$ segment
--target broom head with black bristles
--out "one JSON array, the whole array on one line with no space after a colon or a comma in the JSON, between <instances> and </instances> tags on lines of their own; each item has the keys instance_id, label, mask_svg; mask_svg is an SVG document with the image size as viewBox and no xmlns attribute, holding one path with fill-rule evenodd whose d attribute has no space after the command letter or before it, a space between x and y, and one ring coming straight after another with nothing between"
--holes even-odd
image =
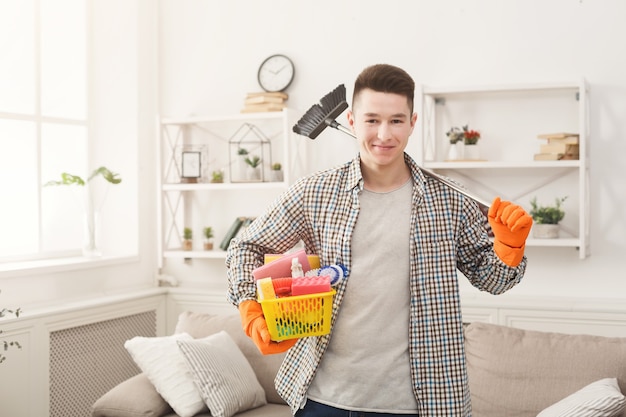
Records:
<instances>
[{"instance_id":1,"label":"broom head with black bristles","mask_svg":"<svg viewBox=\"0 0 626 417\"><path fill-rule=\"evenodd\" d=\"M348 108L346 100L346 92L345 85L341 84L336 88L321 99L319 104L314 104L293 127L293 131L298 134L314 139L327 127L335 123L335 118Z\"/></svg>"}]
</instances>

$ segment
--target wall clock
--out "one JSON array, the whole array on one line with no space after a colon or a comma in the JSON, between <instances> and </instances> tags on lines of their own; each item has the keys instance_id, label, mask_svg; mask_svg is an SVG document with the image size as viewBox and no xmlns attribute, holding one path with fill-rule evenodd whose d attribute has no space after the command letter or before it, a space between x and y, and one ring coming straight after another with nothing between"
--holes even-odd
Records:
<instances>
[{"instance_id":1,"label":"wall clock","mask_svg":"<svg viewBox=\"0 0 626 417\"><path fill-rule=\"evenodd\" d=\"M260 86L267 92L276 92L283 91L292 83L295 73L295 68L293 63L286 55L277 54L269 57L262 62L258 71L258 81Z\"/></svg>"}]
</instances>

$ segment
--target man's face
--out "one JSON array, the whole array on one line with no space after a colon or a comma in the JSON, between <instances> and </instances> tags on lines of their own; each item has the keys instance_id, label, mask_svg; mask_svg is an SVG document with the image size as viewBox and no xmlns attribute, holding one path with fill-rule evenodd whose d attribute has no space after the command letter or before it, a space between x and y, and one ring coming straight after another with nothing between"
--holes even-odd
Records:
<instances>
[{"instance_id":1,"label":"man's face","mask_svg":"<svg viewBox=\"0 0 626 417\"><path fill-rule=\"evenodd\" d=\"M397 94L378 92L368 89L360 92L356 98L352 109L348 114L348 121L359 142L361 161L367 166L378 169L396 163L404 163L403 154L417 119L417 114L412 114L406 97Z\"/></svg>"}]
</instances>

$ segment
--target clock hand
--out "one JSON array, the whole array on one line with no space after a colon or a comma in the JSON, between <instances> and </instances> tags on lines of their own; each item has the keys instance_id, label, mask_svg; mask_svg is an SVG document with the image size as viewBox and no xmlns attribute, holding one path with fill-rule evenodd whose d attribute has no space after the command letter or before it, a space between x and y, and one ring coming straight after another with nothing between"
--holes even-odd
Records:
<instances>
[{"instance_id":1,"label":"clock hand","mask_svg":"<svg viewBox=\"0 0 626 417\"><path fill-rule=\"evenodd\" d=\"M273 73L277 74L287 67L287 65L283 65L282 67L275 72Z\"/></svg>"}]
</instances>

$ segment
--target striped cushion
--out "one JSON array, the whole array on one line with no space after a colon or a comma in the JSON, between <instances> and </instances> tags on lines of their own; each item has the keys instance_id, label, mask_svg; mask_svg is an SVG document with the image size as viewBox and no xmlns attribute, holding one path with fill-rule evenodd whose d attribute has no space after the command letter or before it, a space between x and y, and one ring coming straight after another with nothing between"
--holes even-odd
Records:
<instances>
[{"instance_id":1,"label":"striped cushion","mask_svg":"<svg viewBox=\"0 0 626 417\"><path fill-rule=\"evenodd\" d=\"M615 416L623 410L626 403L626 398L621 393L616 378L606 378L590 384L555 404L543 410L537 417L610 417Z\"/></svg>"},{"instance_id":2,"label":"striped cushion","mask_svg":"<svg viewBox=\"0 0 626 417\"><path fill-rule=\"evenodd\" d=\"M202 339L178 341L178 345L186 360L200 394L214 417L230 417L239 412L258 407L267 404L265 393L248 361L233 340L225 330Z\"/></svg>"}]
</instances>

